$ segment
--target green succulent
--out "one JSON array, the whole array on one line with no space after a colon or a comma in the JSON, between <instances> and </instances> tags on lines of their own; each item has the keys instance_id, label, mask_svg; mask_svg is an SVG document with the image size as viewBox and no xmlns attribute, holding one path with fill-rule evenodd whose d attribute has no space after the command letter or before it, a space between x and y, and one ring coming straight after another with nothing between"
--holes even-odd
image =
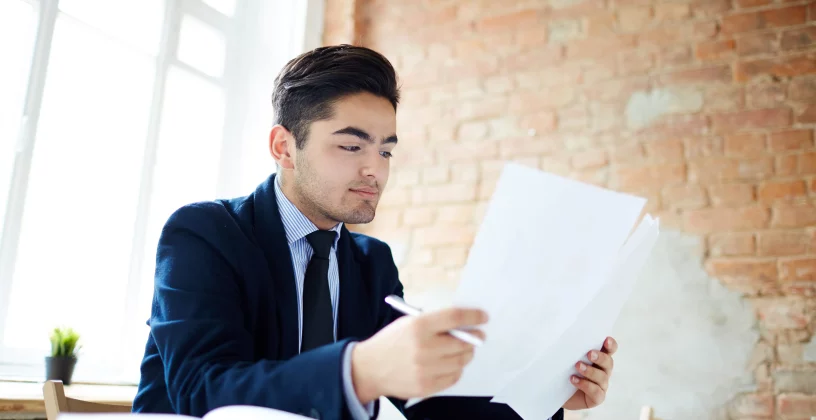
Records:
<instances>
[{"instance_id":1,"label":"green succulent","mask_svg":"<svg viewBox=\"0 0 816 420\"><path fill-rule=\"evenodd\" d=\"M80 336L78 333L71 328L63 327L57 327L52 332L50 336L51 348L51 357L76 357L81 346L78 343Z\"/></svg>"}]
</instances>

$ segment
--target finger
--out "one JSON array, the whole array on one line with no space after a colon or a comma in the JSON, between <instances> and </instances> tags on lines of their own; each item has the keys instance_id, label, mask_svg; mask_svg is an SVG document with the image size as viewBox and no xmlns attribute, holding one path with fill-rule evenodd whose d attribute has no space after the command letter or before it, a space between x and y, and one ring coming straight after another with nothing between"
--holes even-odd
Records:
<instances>
[{"instance_id":1,"label":"finger","mask_svg":"<svg viewBox=\"0 0 816 420\"><path fill-rule=\"evenodd\" d=\"M427 313L419 316L419 322L425 324L425 330L433 334L456 328L475 326L486 323L488 318L486 312L478 309L462 308L450 308Z\"/></svg>"},{"instance_id":2,"label":"finger","mask_svg":"<svg viewBox=\"0 0 816 420\"><path fill-rule=\"evenodd\" d=\"M440 376L435 380L435 388L440 391L449 387L453 385L458 382L461 377L461 371L457 372Z\"/></svg>"},{"instance_id":3,"label":"finger","mask_svg":"<svg viewBox=\"0 0 816 420\"><path fill-rule=\"evenodd\" d=\"M593 350L587 354L590 361L592 361L595 365L603 370L610 374L614 366L613 358L609 354Z\"/></svg>"},{"instance_id":4,"label":"finger","mask_svg":"<svg viewBox=\"0 0 816 420\"><path fill-rule=\"evenodd\" d=\"M473 359L474 355L473 351L470 351L442 358L439 361L439 366L436 373L440 375L445 375L461 373L461 372Z\"/></svg>"},{"instance_id":5,"label":"finger","mask_svg":"<svg viewBox=\"0 0 816 420\"><path fill-rule=\"evenodd\" d=\"M474 346L446 333L440 333L427 343L430 348L429 354L433 357L439 357L452 356L466 352L473 352Z\"/></svg>"},{"instance_id":6,"label":"finger","mask_svg":"<svg viewBox=\"0 0 816 420\"><path fill-rule=\"evenodd\" d=\"M610 355L610 356L614 354L618 349L618 344L616 340L615 341L612 337L608 337L605 341L603 346L602 351Z\"/></svg>"},{"instance_id":7,"label":"finger","mask_svg":"<svg viewBox=\"0 0 816 420\"><path fill-rule=\"evenodd\" d=\"M605 391L608 389L609 378L609 374L602 370L595 367L593 367L579 361L576 365L577 370L587 379L599 385L600 388Z\"/></svg>"},{"instance_id":8,"label":"finger","mask_svg":"<svg viewBox=\"0 0 816 420\"><path fill-rule=\"evenodd\" d=\"M587 379L580 378L576 376L571 376L571 383L578 389L584 392L588 399L596 405L603 403L606 393L599 385Z\"/></svg>"}]
</instances>

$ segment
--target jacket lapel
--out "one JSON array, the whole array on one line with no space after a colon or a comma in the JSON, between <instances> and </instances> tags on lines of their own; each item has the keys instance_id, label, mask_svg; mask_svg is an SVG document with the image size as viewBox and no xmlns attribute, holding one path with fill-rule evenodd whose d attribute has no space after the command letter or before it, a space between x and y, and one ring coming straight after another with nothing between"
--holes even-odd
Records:
<instances>
[{"instance_id":1,"label":"jacket lapel","mask_svg":"<svg viewBox=\"0 0 816 420\"><path fill-rule=\"evenodd\" d=\"M342 228L337 251L340 289L338 315L338 340L347 338L366 339L374 332L374 322L376 318L372 309L373 305L368 286L368 278L361 270L361 264L364 257L357 247L345 225Z\"/></svg>"},{"instance_id":2,"label":"jacket lapel","mask_svg":"<svg viewBox=\"0 0 816 420\"><path fill-rule=\"evenodd\" d=\"M280 337L280 357L285 360L298 355L299 345L297 294L291 254L275 196L274 185L276 175L272 174L254 193L254 224L255 236L264 253L274 285L273 299L276 307Z\"/></svg>"}]
</instances>

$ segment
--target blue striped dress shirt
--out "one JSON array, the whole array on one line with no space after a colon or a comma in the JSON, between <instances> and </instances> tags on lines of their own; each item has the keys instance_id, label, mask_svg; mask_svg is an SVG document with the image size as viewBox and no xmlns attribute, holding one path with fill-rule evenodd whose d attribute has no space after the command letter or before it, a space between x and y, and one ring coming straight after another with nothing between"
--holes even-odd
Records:
<instances>
[{"instance_id":1,"label":"blue striped dress shirt","mask_svg":"<svg viewBox=\"0 0 816 420\"><path fill-rule=\"evenodd\" d=\"M299 349L302 343L303 315L302 299L305 272L313 253L313 249L306 239L307 235L319 229L283 194L279 184L281 176L277 176L274 183L275 195L290 250L295 275L298 305ZM354 419L359 420L368 419L373 415L374 403L369 403L364 407L358 399L354 390L351 375L351 352L355 343L351 343L345 350L343 360L343 380L346 402ZM339 294L339 272L336 251L342 223L338 224L330 230L337 233L330 253L328 278L334 321L334 338L337 339L337 313Z\"/></svg>"}]
</instances>

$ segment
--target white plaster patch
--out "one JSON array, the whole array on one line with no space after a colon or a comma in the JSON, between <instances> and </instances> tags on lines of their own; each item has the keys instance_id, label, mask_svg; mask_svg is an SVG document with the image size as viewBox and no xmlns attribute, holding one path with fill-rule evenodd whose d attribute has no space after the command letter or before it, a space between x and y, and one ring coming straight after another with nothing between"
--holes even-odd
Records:
<instances>
[{"instance_id":1,"label":"white plaster patch","mask_svg":"<svg viewBox=\"0 0 816 420\"><path fill-rule=\"evenodd\" d=\"M814 336L809 343L804 346L803 357L805 362L816 362L816 336Z\"/></svg>"},{"instance_id":2,"label":"white plaster patch","mask_svg":"<svg viewBox=\"0 0 816 420\"><path fill-rule=\"evenodd\" d=\"M652 405L655 410L655 417L665 419L724 419L727 404L737 393L755 389L752 376L746 367L759 336L752 308L738 294L727 289L717 280L708 276L702 267L699 237L671 231L663 231L630 299L624 307L612 335L620 342L620 348L615 357L615 369L606 402L595 409L572 413L570 418L618 420L637 418L642 405Z\"/></svg>"},{"instance_id":3,"label":"white plaster patch","mask_svg":"<svg viewBox=\"0 0 816 420\"><path fill-rule=\"evenodd\" d=\"M648 125L661 116L674 113L686 113L700 111L703 105L703 94L699 91L692 88L685 87L683 88L669 88L635 92L630 96L625 113L628 127L632 129L640 129Z\"/></svg>"}]
</instances>

